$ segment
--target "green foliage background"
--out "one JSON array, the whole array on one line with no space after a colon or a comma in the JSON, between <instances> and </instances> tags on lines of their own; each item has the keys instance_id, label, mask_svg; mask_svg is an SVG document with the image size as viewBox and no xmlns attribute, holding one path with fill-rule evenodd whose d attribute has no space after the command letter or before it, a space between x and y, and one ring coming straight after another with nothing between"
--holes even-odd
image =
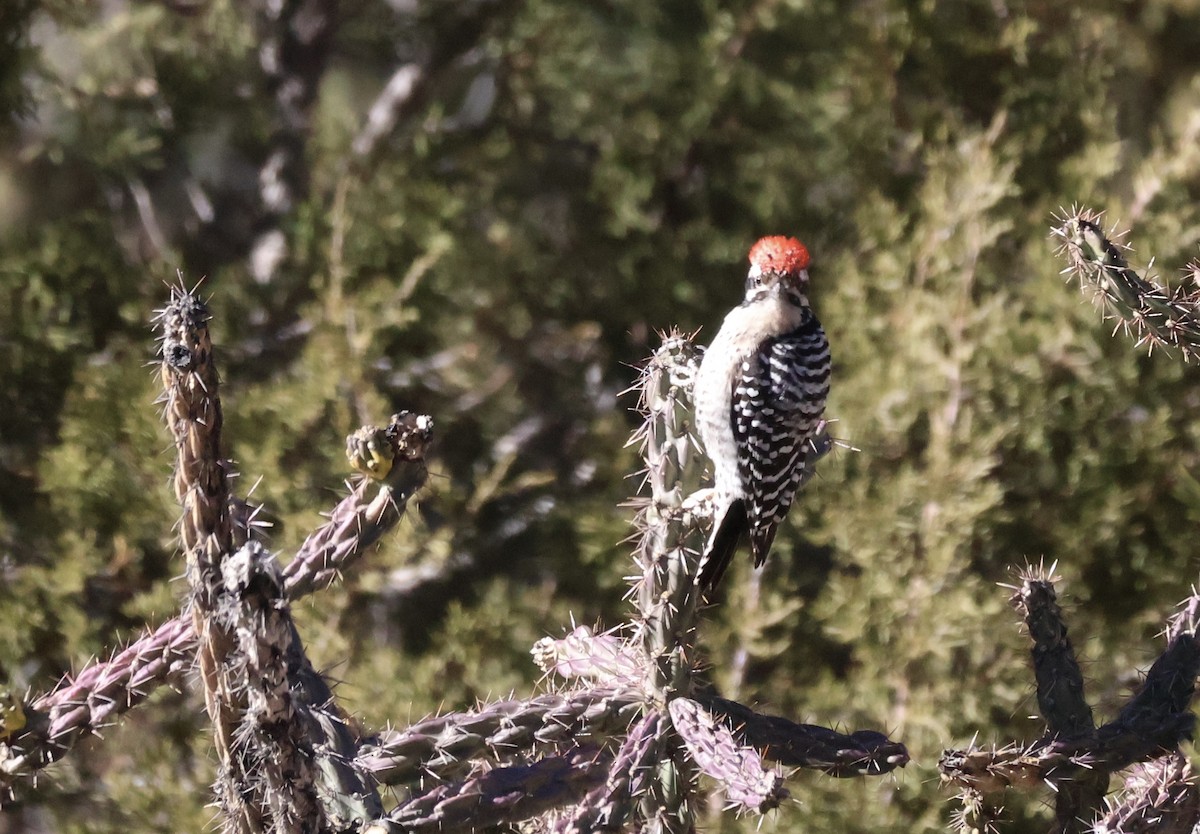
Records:
<instances>
[{"instance_id":1,"label":"green foliage background","mask_svg":"<svg viewBox=\"0 0 1200 834\"><path fill-rule=\"evenodd\" d=\"M440 443L422 510L340 587L296 606L313 660L341 680L343 703L372 728L536 687L529 646L575 622L621 622L635 454L628 448L633 367L671 324L710 335L739 296L746 247L761 233L797 233L814 251L814 303L833 343L836 432L859 449L827 459L783 532L759 585L742 564L703 638L721 691L791 717L845 727L886 729L909 745L915 764L889 780L839 781L804 773L791 781L798 802L769 817L765 831L942 831L951 809L934 771L939 750L971 740L1033 739L1040 733L1022 636L998 586L1026 559L1057 560L1099 716L1109 716L1154 654L1162 621L1196 578L1195 530L1200 518L1200 399L1193 369L1120 340L1060 277L1047 232L1056 208L1081 200L1134 227L1139 259L1181 266L1200 238L1200 7L1193 1L824 0L396 3L344 0L316 78L295 204L276 215L263 210L257 173L285 127L259 55L269 27L259 3L8 0L0 11L0 602L0 673L10 687L40 689L173 612L181 595L166 433L157 422L149 318L178 270L212 294L231 455L274 524L271 545L287 556L341 491L344 435L403 407L434 414ZM213 766L198 696L166 692L50 772L0 827L99 832L202 830ZM429 67L428 85L369 157L352 160L351 145L388 76L409 61ZM259 233L281 230L287 253L266 282L255 280L249 258ZM1013 797L1009 830L1045 830L1045 809ZM710 830L754 831L758 822L712 816Z\"/></svg>"}]
</instances>

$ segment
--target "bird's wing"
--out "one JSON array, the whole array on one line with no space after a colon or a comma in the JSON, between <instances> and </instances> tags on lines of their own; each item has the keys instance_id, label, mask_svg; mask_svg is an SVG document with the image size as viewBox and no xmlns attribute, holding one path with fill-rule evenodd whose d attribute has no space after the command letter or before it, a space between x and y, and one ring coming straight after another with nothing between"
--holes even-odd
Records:
<instances>
[{"instance_id":1,"label":"bird's wing","mask_svg":"<svg viewBox=\"0 0 1200 834\"><path fill-rule=\"evenodd\" d=\"M734 379L735 395L731 398L734 436L740 450L739 473L747 494L747 516L756 567L765 561L779 524L786 515L803 474L804 464L812 437L823 414L829 386L829 347L819 323L811 313L796 330L765 342L756 352L746 357Z\"/></svg>"}]
</instances>

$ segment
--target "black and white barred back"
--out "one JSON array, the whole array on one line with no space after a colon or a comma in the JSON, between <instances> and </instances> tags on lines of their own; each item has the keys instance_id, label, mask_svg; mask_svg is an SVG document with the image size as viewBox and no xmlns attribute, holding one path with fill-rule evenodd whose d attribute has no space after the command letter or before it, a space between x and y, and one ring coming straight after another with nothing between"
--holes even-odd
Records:
<instances>
[{"instance_id":1,"label":"black and white barred back","mask_svg":"<svg viewBox=\"0 0 1200 834\"><path fill-rule=\"evenodd\" d=\"M824 411L830 385L830 351L826 336L814 313L805 306L802 322L795 330L765 341L755 353L745 358L735 379L731 403L733 432L738 449L738 468L746 503L746 514L755 566L764 564L778 527L786 515L803 476L805 461Z\"/></svg>"}]
</instances>

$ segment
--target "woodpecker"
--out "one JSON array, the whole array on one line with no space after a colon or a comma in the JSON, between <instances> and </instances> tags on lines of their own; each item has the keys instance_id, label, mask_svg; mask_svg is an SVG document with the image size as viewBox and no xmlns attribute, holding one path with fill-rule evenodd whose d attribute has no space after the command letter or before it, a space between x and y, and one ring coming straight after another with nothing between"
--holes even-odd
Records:
<instances>
[{"instance_id":1,"label":"woodpecker","mask_svg":"<svg viewBox=\"0 0 1200 834\"><path fill-rule=\"evenodd\" d=\"M698 584L707 593L718 585L742 536L747 532L756 568L765 562L780 522L784 519L803 476L805 462L823 415L830 382L830 353L827 338L807 299L809 251L798 239L782 236L763 237L750 249L744 301L727 315L718 333L704 354L694 387L695 415L700 438L713 464L715 487L714 525L702 559Z\"/></svg>"}]
</instances>

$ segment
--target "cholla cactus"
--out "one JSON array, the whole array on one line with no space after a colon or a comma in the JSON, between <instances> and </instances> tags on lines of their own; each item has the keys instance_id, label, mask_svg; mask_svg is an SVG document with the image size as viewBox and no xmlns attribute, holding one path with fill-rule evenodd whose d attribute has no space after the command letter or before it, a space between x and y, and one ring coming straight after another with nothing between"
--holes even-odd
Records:
<instances>
[{"instance_id":1,"label":"cholla cactus","mask_svg":"<svg viewBox=\"0 0 1200 834\"><path fill-rule=\"evenodd\" d=\"M944 781L960 788L963 810L955 822L962 832L995 828L998 796L1008 788L1031 789L1045 784L1054 790L1057 832L1191 831L1200 821L1200 801L1188 768L1177 747L1190 736L1196 720L1190 707L1200 666L1200 597L1195 589L1167 625L1167 646L1147 673L1142 689L1127 702L1115 719L1097 728L1084 694L1083 678L1056 598L1054 568L1026 568L1011 600L1023 617L1030 636L1039 707L1046 722L1046 733L1036 742L983 749L978 747L944 751L939 767ZM1177 348L1186 361L1200 358L1200 296L1195 288L1169 291L1131 269L1119 246L1101 229L1102 214L1086 209L1077 209L1058 218L1052 234L1061 241L1059 252L1069 261L1064 273L1073 274L1141 346ZM1113 773L1137 764L1125 781L1123 800L1105 806L1105 795ZM1191 280L1194 286L1200 267L1193 263Z\"/></svg>"},{"instance_id":2,"label":"cholla cactus","mask_svg":"<svg viewBox=\"0 0 1200 834\"><path fill-rule=\"evenodd\" d=\"M1188 834L1194 831L1200 818L1200 792L1190 762L1178 751L1133 767L1125 782L1125 790L1119 800L1109 803L1094 828L1095 834Z\"/></svg>"},{"instance_id":3,"label":"cholla cactus","mask_svg":"<svg viewBox=\"0 0 1200 834\"><path fill-rule=\"evenodd\" d=\"M1116 317L1124 329L1152 350L1156 347L1178 348L1186 362L1200 358L1200 288L1196 285L1200 272L1200 262L1189 265L1190 287L1180 286L1171 291L1134 271L1121 251L1126 248L1110 239L1117 235L1103 231L1103 214L1086 209L1077 209L1058 218L1053 234L1061 241L1059 252L1069 262L1063 273L1077 276L1082 286L1091 288L1093 295L1109 315Z\"/></svg>"},{"instance_id":4,"label":"cholla cactus","mask_svg":"<svg viewBox=\"0 0 1200 834\"><path fill-rule=\"evenodd\" d=\"M701 773L721 785L732 808L760 814L779 805L787 795L780 772L764 764L764 759L796 767L813 767L840 776L885 773L908 762L907 751L881 734L868 731L850 735L759 714L748 707L712 696L698 678L695 639L701 600L697 582L698 562L712 508L708 490L700 490L705 458L692 430L691 387L698 365L698 351L688 337L671 332L644 369L639 388L643 425L630 442L641 447L650 494L639 499L637 567L631 594L637 609L632 633L623 639L619 631L596 635L581 628L559 641L541 641L534 654L542 668L568 678L590 679L634 688L642 701L643 715L616 754L608 781L593 791L557 831L620 830L627 825L659 831L692 830Z\"/></svg>"},{"instance_id":5,"label":"cholla cactus","mask_svg":"<svg viewBox=\"0 0 1200 834\"><path fill-rule=\"evenodd\" d=\"M971 747L945 751L939 764L943 780L961 789L964 811L958 821L962 831L976 831L985 823L990 825L996 797L1009 787L1026 790L1046 786L1054 789L1058 832L1088 831L1102 806L1110 775L1131 765L1176 754L1180 743L1190 737L1196 719L1189 708L1200 668L1200 643L1197 639L1200 609L1200 595L1194 590L1167 628L1167 647L1146 674L1144 685L1125 705L1114 720L1095 728L1090 707L1084 699L1082 678L1056 598L1052 569L1030 568L1023 573L1011 601L1022 613L1030 634L1038 700L1047 728L1041 740L992 748ZM1173 789L1164 788L1153 801L1161 802ZM1122 813L1110 810L1108 818L1117 819ZM1127 789L1136 794L1136 786L1127 783ZM1200 813L1191 821L1200 822Z\"/></svg>"},{"instance_id":6,"label":"cholla cactus","mask_svg":"<svg viewBox=\"0 0 1200 834\"><path fill-rule=\"evenodd\" d=\"M228 832L468 830L542 817L558 831L692 831L700 773L720 783L734 808L761 814L786 798L782 774L767 762L849 776L885 773L908 762L904 747L871 730L845 734L764 714L715 696L698 681L695 636L701 614L696 562L711 508L700 485L704 458L691 432L690 388L698 353L688 338L672 333L649 363L640 383L645 424L633 440L642 444L650 493L641 499L632 624L598 634L584 628L534 646L534 659L554 678L569 682L566 690L435 717L364 742L344 722L329 687L308 663L287 602L330 585L395 524L426 477L424 458L433 427L429 417L401 412L385 427L362 427L347 440L347 458L362 477L283 570L253 537L253 510L231 495L228 463L220 456L222 422L218 378L205 306L194 294L178 288L160 317L167 422L178 448L175 484L184 515L180 527L191 589L188 612L38 698L13 700L0 735L0 786L6 787L68 753L78 740L142 701L156 686L177 682L197 658L220 761L217 791ZM377 788L387 784L407 791L394 810L382 815Z\"/></svg>"}]
</instances>

